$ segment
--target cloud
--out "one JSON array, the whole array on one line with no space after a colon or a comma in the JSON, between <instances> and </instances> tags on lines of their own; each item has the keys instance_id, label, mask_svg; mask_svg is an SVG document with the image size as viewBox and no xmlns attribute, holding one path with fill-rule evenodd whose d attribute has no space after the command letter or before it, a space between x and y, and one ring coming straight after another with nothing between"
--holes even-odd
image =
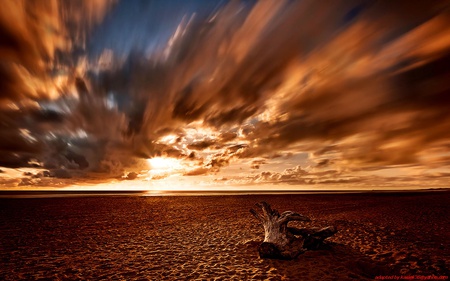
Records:
<instances>
[{"instance_id":1,"label":"cloud","mask_svg":"<svg viewBox=\"0 0 450 281\"><path fill-rule=\"evenodd\" d=\"M58 178L70 178L72 177L70 173L70 172L65 169L54 169L53 171L52 169L51 176Z\"/></svg>"},{"instance_id":2,"label":"cloud","mask_svg":"<svg viewBox=\"0 0 450 281\"><path fill-rule=\"evenodd\" d=\"M442 79L448 75L449 52L450 42L443 35L450 20L449 12L443 12L428 19L424 16L437 7L430 7L422 11L414 10L415 14L420 14L421 22L418 18L410 19L416 26L382 44L379 37L371 37L371 33L364 27L364 21L357 22L342 32L323 47L314 51L300 63L295 63L289 71L291 79L288 86L280 86L280 98L273 96L272 107L267 113L269 119L256 122L253 130L247 137L251 145L240 155L245 158L265 155L270 151L281 149L301 143L314 143L317 148L309 147L310 150L321 150L324 145L335 143L341 157L360 165L399 164L419 163L416 156L424 149L442 145L449 140L448 129L450 125L446 109L449 99L449 89ZM387 36L388 31L378 26L392 20L390 12L371 26L383 36ZM425 40L428 38L441 38L440 42ZM406 26L409 21L404 20L398 24ZM356 44L356 38L367 38ZM379 10L374 6L369 15ZM393 52L399 55L393 56Z\"/></svg>"},{"instance_id":3,"label":"cloud","mask_svg":"<svg viewBox=\"0 0 450 281\"><path fill-rule=\"evenodd\" d=\"M196 168L189 170L184 173L185 176L194 176L203 175L209 173L210 169L203 167L200 167Z\"/></svg>"},{"instance_id":4,"label":"cloud","mask_svg":"<svg viewBox=\"0 0 450 281\"><path fill-rule=\"evenodd\" d=\"M193 150L203 150L212 146L216 144L216 141L214 140L203 140L201 141L197 141L193 143L187 145L187 148Z\"/></svg>"},{"instance_id":5,"label":"cloud","mask_svg":"<svg viewBox=\"0 0 450 281\"><path fill-rule=\"evenodd\" d=\"M4 8L0 14L0 35L2 39L0 43L0 114L2 121L0 128L1 134L0 141L1 161L0 165L8 167L25 167L30 166L30 161L43 161L48 150L53 148L46 133L58 134L59 128L67 126L65 112L41 107L45 103L49 104L60 98L64 85L58 82L66 79L64 75L55 74L69 69L70 65L62 65L59 56L72 57L71 52L80 42L74 32L86 34L95 22L99 22L105 13L106 6L112 1L94 1L76 3L52 0L37 2L5 0L2 4ZM80 168L84 168L88 165L81 155L69 150L64 161L75 162ZM83 18L76 19L74 14L82 14Z\"/></svg>"},{"instance_id":6,"label":"cloud","mask_svg":"<svg viewBox=\"0 0 450 281\"><path fill-rule=\"evenodd\" d=\"M288 168L281 172L271 171L263 171L255 175L237 178L234 179L235 183L244 184L273 184L306 185L329 184L350 183L363 181L363 179L339 172L335 170L327 170L318 172L308 171L299 165L292 168Z\"/></svg>"},{"instance_id":7,"label":"cloud","mask_svg":"<svg viewBox=\"0 0 450 281\"><path fill-rule=\"evenodd\" d=\"M123 179L130 180L134 180L138 178L138 173L134 172L129 172L131 173L127 173L124 177L123 175Z\"/></svg>"},{"instance_id":8,"label":"cloud","mask_svg":"<svg viewBox=\"0 0 450 281\"><path fill-rule=\"evenodd\" d=\"M53 0L40 2L6 0L2 3L4 8L0 15L0 34L2 38L0 50L0 58L2 62L0 69L0 80L2 87L0 97L0 102L11 101L17 101L24 98L31 98L31 99L52 97L51 92L54 87L49 70L58 63L57 59L58 55L63 53L70 56L70 50L80 42L81 33L84 37L94 24L101 20L110 4L115 1L103 0L97 0L86 2L70 2Z\"/></svg>"},{"instance_id":9,"label":"cloud","mask_svg":"<svg viewBox=\"0 0 450 281\"><path fill-rule=\"evenodd\" d=\"M167 41L157 41L151 49L138 48L128 53L120 53L113 45L99 53L92 45L95 40L90 35L95 26L113 22L112 18L103 23L106 13L114 8L114 1L49 1L43 2L5 1L5 10L16 13L0 12L0 58L3 62L0 66L0 165L7 167L27 167L38 165L53 172L64 169L73 177L101 172L108 178L141 171L144 159L152 157L170 157L192 162L183 175L215 174L240 159L247 159L251 169L259 169L275 156L310 152L311 170L306 171L299 166L282 172L262 172L249 180L253 182L280 182L302 184L358 181L348 171L400 165L425 166L450 164L444 152L450 142L448 106L450 102L448 80L450 60L450 15L444 3L417 1L381 1L375 2L337 1L325 7L314 1L261 1L251 5L234 1L224 4L209 14L186 14ZM140 38L129 38L133 43Z\"/></svg>"},{"instance_id":10,"label":"cloud","mask_svg":"<svg viewBox=\"0 0 450 281\"><path fill-rule=\"evenodd\" d=\"M267 161L265 159L261 159L259 160L253 160L251 163L251 169L259 169L261 165L267 164Z\"/></svg>"}]
</instances>

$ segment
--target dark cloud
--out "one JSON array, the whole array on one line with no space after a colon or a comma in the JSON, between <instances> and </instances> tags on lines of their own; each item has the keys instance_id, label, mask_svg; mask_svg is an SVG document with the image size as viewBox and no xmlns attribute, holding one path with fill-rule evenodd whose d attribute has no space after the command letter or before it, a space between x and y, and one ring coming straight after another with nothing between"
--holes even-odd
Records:
<instances>
[{"instance_id":1,"label":"dark cloud","mask_svg":"<svg viewBox=\"0 0 450 281\"><path fill-rule=\"evenodd\" d=\"M207 168L212 172L217 172L219 171L221 167L228 166L230 161L230 156L226 155L214 155L212 158L205 166Z\"/></svg>"},{"instance_id":2,"label":"dark cloud","mask_svg":"<svg viewBox=\"0 0 450 281\"><path fill-rule=\"evenodd\" d=\"M219 135L220 140L222 143L226 143L235 139L238 137L238 134L233 132L223 132L225 133L221 133L220 137Z\"/></svg>"},{"instance_id":3,"label":"dark cloud","mask_svg":"<svg viewBox=\"0 0 450 281\"><path fill-rule=\"evenodd\" d=\"M70 172L68 170L64 169L53 169L50 175L57 178L71 178L72 176Z\"/></svg>"},{"instance_id":4,"label":"dark cloud","mask_svg":"<svg viewBox=\"0 0 450 281\"><path fill-rule=\"evenodd\" d=\"M328 159L324 159L320 160L317 164L317 167L325 167L329 165L330 164L330 160Z\"/></svg>"},{"instance_id":5,"label":"dark cloud","mask_svg":"<svg viewBox=\"0 0 450 281\"><path fill-rule=\"evenodd\" d=\"M65 123L68 118L65 112L58 110L57 100L65 86L53 79L67 79L67 75L60 75L72 66L61 65L58 56L72 57L71 51L82 44L79 37L76 33L85 35L95 22L99 22L103 16L106 8L112 1L91 1L85 3L56 1L11 1L7 0L2 3L3 7L0 17L0 114L1 121L0 128L0 151L2 159L0 165L8 167L23 167L32 166L30 162L38 163L45 162L46 155L53 149L52 142L55 137L61 134L68 140L67 133L70 129L69 124ZM74 162L78 168L85 169L88 165L86 159L74 151L69 150L59 158L67 162ZM52 105L55 109L42 107L44 104ZM60 167L62 163L57 163L56 167Z\"/></svg>"},{"instance_id":6,"label":"dark cloud","mask_svg":"<svg viewBox=\"0 0 450 281\"><path fill-rule=\"evenodd\" d=\"M214 140L203 140L201 141L197 141L193 143L188 145L187 148L193 150L203 150L212 146L216 144L217 142Z\"/></svg>"},{"instance_id":7,"label":"dark cloud","mask_svg":"<svg viewBox=\"0 0 450 281\"><path fill-rule=\"evenodd\" d=\"M210 172L210 169L203 167L199 167L190 170L184 173L183 175L188 176L193 176L204 175Z\"/></svg>"},{"instance_id":8,"label":"dark cloud","mask_svg":"<svg viewBox=\"0 0 450 281\"><path fill-rule=\"evenodd\" d=\"M261 165L267 164L267 161L263 159L259 159L261 160L253 160L251 163L251 169L258 169L262 166Z\"/></svg>"},{"instance_id":9,"label":"dark cloud","mask_svg":"<svg viewBox=\"0 0 450 281\"><path fill-rule=\"evenodd\" d=\"M123 178L127 180L134 180L138 178L138 174L135 172L129 172L131 173L127 173Z\"/></svg>"}]
</instances>

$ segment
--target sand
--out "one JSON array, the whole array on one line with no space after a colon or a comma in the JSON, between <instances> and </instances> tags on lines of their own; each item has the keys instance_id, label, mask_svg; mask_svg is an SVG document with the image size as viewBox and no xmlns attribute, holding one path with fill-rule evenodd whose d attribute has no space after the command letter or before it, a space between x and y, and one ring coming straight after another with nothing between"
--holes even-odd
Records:
<instances>
[{"instance_id":1,"label":"sand","mask_svg":"<svg viewBox=\"0 0 450 281\"><path fill-rule=\"evenodd\" d=\"M57 280L78 279L97 280L101 279L120 280L371 280L379 276L401 276L422 275L448 276L450 256L449 213L450 192L431 192L412 194L397 194L281 195L152 197L112 197L108 196L94 197L21 199L0 199L0 280ZM257 245L263 238L263 229L248 211L255 203L264 200L280 211L292 210L311 217L314 222L302 224L313 226L336 225L340 230L322 250L310 251L291 261L265 260L258 258Z\"/></svg>"}]
</instances>

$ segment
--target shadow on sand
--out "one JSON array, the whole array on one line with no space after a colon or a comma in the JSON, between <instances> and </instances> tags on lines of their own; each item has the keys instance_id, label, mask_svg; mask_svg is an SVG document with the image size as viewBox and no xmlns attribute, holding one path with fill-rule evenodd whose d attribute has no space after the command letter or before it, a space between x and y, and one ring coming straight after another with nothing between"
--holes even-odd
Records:
<instances>
[{"instance_id":1,"label":"shadow on sand","mask_svg":"<svg viewBox=\"0 0 450 281\"><path fill-rule=\"evenodd\" d=\"M320 250L307 251L295 259L291 260L264 259L263 264L268 268L274 269L282 279L291 280L373 280L376 276L389 275L393 274L392 268L385 264L378 262L372 260L363 254L345 245L330 242L323 245ZM257 247L260 242L253 242L249 246L249 250L257 252Z\"/></svg>"}]
</instances>

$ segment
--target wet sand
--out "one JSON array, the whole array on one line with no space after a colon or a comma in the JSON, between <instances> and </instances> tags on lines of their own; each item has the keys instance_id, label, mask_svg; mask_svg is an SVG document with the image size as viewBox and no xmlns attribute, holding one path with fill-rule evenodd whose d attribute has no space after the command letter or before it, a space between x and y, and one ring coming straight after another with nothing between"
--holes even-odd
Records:
<instances>
[{"instance_id":1,"label":"wet sand","mask_svg":"<svg viewBox=\"0 0 450 281\"><path fill-rule=\"evenodd\" d=\"M63 198L0 199L0 280L56 280L79 279L96 280L100 279L123 280L371 280L377 276L396 275L449 276L450 253L449 212L450 192L430 192L429 193L306 195L175 196L171 197L107 196ZM292 210L311 217L314 221L297 225L321 226L336 225L340 230L322 250L310 251L291 261L263 260L258 257L257 244L263 240L263 229L248 211L258 201L266 201L279 211Z\"/></svg>"}]
</instances>

